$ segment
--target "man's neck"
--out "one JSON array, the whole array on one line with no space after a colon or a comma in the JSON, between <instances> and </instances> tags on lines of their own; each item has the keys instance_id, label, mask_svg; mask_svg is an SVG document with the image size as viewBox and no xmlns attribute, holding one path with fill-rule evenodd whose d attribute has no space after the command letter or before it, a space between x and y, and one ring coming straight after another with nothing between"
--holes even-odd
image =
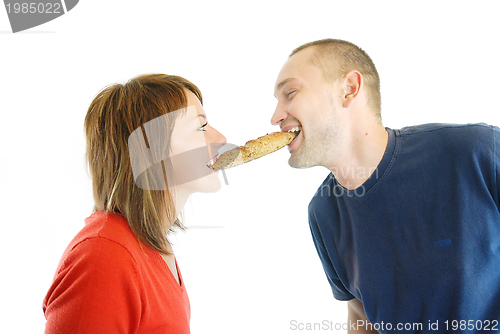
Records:
<instances>
[{"instance_id":1,"label":"man's neck","mask_svg":"<svg viewBox=\"0 0 500 334\"><path fill-rule=\"evenodd\" d=\"M353 127L353 129L345 141L339 156L335 158L333 164L328 168L334 175L337 181L345 188L349 190L354 190L361 186L371 176L378 166L382 159L386 149L388 140L388 134L385 128L380 124L369 125Z\"/></svg>"}]
</instances>

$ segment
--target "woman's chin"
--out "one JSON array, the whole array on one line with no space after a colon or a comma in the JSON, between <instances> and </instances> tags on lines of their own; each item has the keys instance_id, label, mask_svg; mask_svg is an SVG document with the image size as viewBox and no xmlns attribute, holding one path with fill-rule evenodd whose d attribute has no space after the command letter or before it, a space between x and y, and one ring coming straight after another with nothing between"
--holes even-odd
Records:
<instances>
[{"instance_id":1,"label":"woman's chin","mask_svg":"<svg viewBox=\"0 0 500 334\"><path fill-rule=\"evenodd\" d=\"M223 187L217 173L213 173L206 176L198 179L191 182L190 187L193 193L214 193L219 191Z\"/></svg>"},{"instance_id":2,"label":"woman's chin","mask_svg":"<svg viewBox=\"0 0 500 334\"><path fill-rule=\"evenodd\" d=\"M218 177L215 178L214 178L208 182L207 182L206 186L206 190L202 192L210 193L214 193L219 191L222 187L222 185Z\"/></svg>"},{"instance_id":3,"label":"woman's chin","mask_svg":"<svg viewBox=\"0 0 500 334\"><path fill-rule=\"evenodd\" d=\"M221 187L220 181L219 184L215 187L214 187L211 189L205 192L208 193L215 193L219 191L220 191Z\"/></svg>"}]
</instances>

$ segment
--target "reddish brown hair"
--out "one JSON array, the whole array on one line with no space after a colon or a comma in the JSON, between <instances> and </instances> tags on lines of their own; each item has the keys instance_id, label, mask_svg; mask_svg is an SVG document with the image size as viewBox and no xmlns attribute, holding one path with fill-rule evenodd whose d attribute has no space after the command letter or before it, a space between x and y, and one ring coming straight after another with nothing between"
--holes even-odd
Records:
<instances>
[{"instance_id":1,"label":"reddish brown hair","mask_svg":"<svg viewBox=\"0 0 500 334\"><path fill-rule=\"evenodd\" d=\"M178 218L169 189L161 190L146 190L137 186L135 182L129 153L128 140L132 132L150 121L168 113L187 107L186 89L192 91L202 103L202 94L195 85L182 77L162 74L152 74L135 77L124 84L114 84L103 89L92 102L85 117L86 153L92 182L95 205L94 211L103 210L123 215L138 238L163 254L169 254L166 235L175 227L185 229ZM168 150L175 119L168 125L164 140Z\"/></svg>"}]
</instances>

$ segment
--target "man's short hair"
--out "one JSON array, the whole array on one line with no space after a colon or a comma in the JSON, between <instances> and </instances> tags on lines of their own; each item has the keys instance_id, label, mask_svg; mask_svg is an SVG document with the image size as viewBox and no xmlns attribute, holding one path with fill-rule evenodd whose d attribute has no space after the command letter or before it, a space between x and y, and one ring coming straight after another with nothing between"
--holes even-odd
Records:
<instances>
[{"instance_id":1,"label":"man's short hair","mask_svg":"<svg viewBox=\"0 0 500 334\"><path fill-rule=\"evenodd\" d=\"M343 40L335 39L323 39L304 44L293 50L289 57L306 48L314 46L315 48L314 54L311 60L312 64L322 69L325 80L332 82L339 80L344 75L350 71L355 70L359 71L363 75L364 84L367 90L368 105L373 111L378 119L381 120L381 105L380 82L378 73L373 62L366 52L354 44Z\"/></svg>"}]
</instances>

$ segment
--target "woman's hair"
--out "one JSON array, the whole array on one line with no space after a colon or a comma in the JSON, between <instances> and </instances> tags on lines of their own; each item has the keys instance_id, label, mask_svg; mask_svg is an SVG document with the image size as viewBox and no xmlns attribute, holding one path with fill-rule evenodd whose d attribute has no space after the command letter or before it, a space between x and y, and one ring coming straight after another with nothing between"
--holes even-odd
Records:
<instances>
[{"instance_id":1,"label":"woman's hair","mask_svg":"<svg viewBox=\"0 0 500 334\"><path fill-rule=\"evenodd\" d=\"M137 182L138 178L133 172L133 162L130 155L129 138L135 130L144 131L145 124L158 118L163 122L163 131L156 131L162 138L152 138L162 143L162 150L169 151L171 135L176 117L160 117L187 107L186 88L194 93L202 104L202 94L196 86L182 77L162 74L152 74L135 77L124 84L114 84L103 89L92 102L85 118L86 152L92 182L95 205L94 211L102 210L123 215L138 238L160 252L169 254L166 236L175 226L184 230L182 223L178 220L171 192L164 177L166 168L162 161L163 174L160 182L153 177L141 175L140 186ZM164 182L163 187L157 187L159 183Z\"/></svg>"}]
</instances>

